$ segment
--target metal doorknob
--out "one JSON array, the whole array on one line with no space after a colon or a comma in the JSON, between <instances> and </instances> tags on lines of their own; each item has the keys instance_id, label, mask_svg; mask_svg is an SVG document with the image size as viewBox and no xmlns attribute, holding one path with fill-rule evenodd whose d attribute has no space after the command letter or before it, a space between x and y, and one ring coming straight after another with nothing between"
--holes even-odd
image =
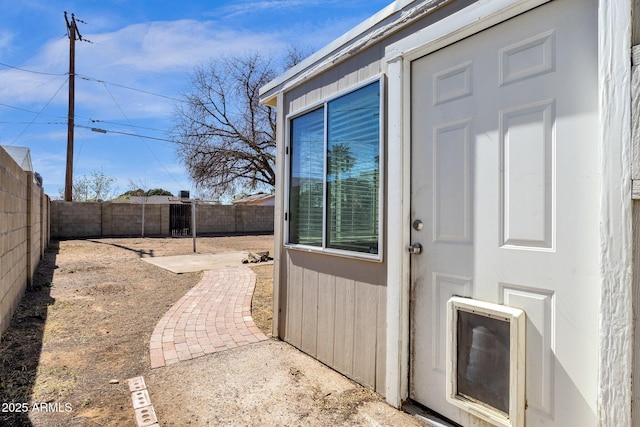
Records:
<instances>
[{"instance_id":1,"label":"metal doorknob","mask_svg":"<svg viewBox=\"0 0 640 427\"><path fill-rule=\"evenodd\" d=\"M423 247L420 243L415 243L408 247L408 249L409 253L414 254L418 254L422 253Z\"/></svg>"}]
</instances>

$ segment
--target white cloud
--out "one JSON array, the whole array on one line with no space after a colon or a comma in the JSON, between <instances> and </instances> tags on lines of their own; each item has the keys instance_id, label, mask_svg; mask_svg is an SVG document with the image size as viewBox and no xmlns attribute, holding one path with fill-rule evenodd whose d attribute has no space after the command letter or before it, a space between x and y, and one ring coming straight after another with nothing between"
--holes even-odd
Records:
<instances>
[{"instance_id":1,"label":"white cloud","mask_svg":"<svg viewBox=\"0 0 640 427\"><path fill-rule=\"evenodd\" d=\"M221 8L216 11L218 13L231 17L244 14L262 12L266 10L278 10L294 8L300 6L304 6L308 7L315 4L326 4L332 2L325 0L266 0L262 1L238 2Z\"/></svg>"},{"instance_id":2,"label":"white cloud","mask_svg":"<svg viewBox=\"0 0 640 427\"><path fill-rule=\"evenodd\" d=\"M14 34L9 31L5 30L0 30L0 53L4 51L8 50L12 47L15 36Z\"/></svg>"}]
</instances>

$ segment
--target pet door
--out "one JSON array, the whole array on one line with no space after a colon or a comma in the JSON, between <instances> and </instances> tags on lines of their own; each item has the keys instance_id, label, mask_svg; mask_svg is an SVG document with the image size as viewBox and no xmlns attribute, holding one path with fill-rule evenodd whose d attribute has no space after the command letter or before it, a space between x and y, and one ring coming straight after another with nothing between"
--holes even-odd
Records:
<instances>
[{"instance_id":1,"label":"pet door","mask_svg":"<svg viewBox=\"0 0 640 427\"><path fill-rule=\"evenodd\" d=\"M448 301L447 344L447 401L478 417L498 426L513 427L524 427L525 375L525 314L523 310L496 304L488 303L467 298L453 297Z\"/></svg>"}]
</instances>

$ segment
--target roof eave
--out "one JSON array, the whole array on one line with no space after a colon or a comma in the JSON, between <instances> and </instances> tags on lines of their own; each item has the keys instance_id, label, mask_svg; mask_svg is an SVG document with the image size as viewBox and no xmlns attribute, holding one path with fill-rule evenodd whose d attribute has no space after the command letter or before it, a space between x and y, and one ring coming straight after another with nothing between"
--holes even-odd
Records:
<instances>
[{"instance_id":1,"label":"roof eave","mask_svg":"<svg viewBox=\"0 0 640 427\"><path fill-rule=\"evenodd\" d=\"M405 27L417 19L454 0L397 0L374 15L285 72L268 83L260 89L260 102L271 107L277 107L277 93L285 88L289 89L298 85L310 78L340 63L352 55ZM408 8L412 4L416 4L413 8ZM395 18L389 19L396 14Z\"/></svg>"},{"instance_id":2,"label":"roof eave","mask_svg":"<svg viewBox=\"0 0 640 427\"><path fill-rule=\"evenodd\" d=\"M301 73L315 64L320 63L334 52L340 51L347 45L360 37L378 24L406 6L418 0L396 0L380 11L319 50L291 68L265 85L260 90L260 94L261 102L270 106L275 106L275 100L277 92L288 82L294 80Z\"/></svg>"}]
</instances>

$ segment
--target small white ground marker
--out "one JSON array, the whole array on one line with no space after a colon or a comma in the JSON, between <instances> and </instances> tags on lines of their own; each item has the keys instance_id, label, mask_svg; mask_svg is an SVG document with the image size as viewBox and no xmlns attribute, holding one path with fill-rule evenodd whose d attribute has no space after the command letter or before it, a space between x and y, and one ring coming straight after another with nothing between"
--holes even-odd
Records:
<instances>
[{"instance_id":1,"label":"small white ground marker","mask_svg":"<svg viewBox=\"0 0 640 427\"><path fill-rule=\"evenodd\" d=\"M127 379L132 401L138 427L159 427L157 416L154 410L143 376Z\"/></svg>"},{"instance_id":2,"label":"small white ground marker","mask_svg":"<svg viewBox=\"0 0 640 427\"><path fill-rule=\"evenodd\" d=\"M138 391L146 389L146 385L143 376L138 376L140 377L136 377L126 380L128 381L129 389L131 392Z\"/></svg>"}]
</instances>

